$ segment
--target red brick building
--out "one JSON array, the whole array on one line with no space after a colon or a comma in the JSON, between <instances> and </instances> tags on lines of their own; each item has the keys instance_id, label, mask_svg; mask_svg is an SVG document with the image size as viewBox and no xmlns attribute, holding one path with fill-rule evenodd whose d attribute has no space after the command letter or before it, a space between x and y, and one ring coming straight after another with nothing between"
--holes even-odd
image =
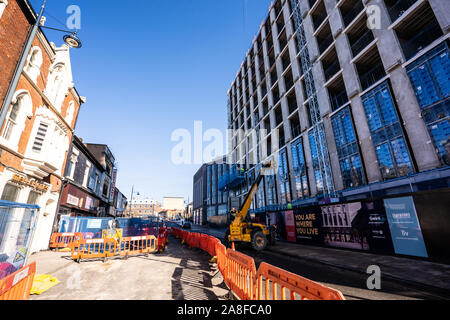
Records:
<instances>
[{"instance_id":1,"label":"red brick building","mask_svg":"<svg viewBox=\"0 0 450 320\"><path fill-rule=\"evenodd\" d=\"M0 200L21 203L36 204L41 208L36 221L36 229L31 251L47 249L61 188L67 154L72 138L80 107L84 100L78 93L73 84L69 50L67 45L57 46L49 41L41 30L39 30L27 55L27 61L21 73L19 82L16 88L12 88L14 94L12 102L8 109L5 120L0 129ZM0 12L0 59L2 68L0 82L0 103L3 104L6 92L21 54L21 48L33 22L37 15L25 0L0 0L0 4L8 4ZM13 239L18 230L9 225L5 238ZM17 216L16 221L30 218ZM7 72L3 76L3 69Z\"/></svg>"}]
</instances>

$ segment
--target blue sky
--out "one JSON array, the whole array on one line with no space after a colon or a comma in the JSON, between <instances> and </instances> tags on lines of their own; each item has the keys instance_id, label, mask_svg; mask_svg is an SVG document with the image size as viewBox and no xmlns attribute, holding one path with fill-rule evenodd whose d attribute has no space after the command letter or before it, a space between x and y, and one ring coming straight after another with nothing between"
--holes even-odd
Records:
<instances>
[{"instance_id":1,"label":"blue sky","mask_svg":"<svg viewBox=\"0 0 450 320\"><path fill-rule=\"evenodd\" d=\"M192 201L192 180L200 165L173 165L171 159L171 150L177 144L171 141L171 134L175 129L184 128L193 132L194 121L202 120L204 130L211 128L226 130L226 94L252 41L268 11L270 0L137 0L131 1L81 0L47 0L46 26L62 28L69 15L65 12L68 6L75 4L81 8L81 29L78 33L83 42L83 49L72 49L71 53L74 82L80 94L87 97L87 103L83 106L77 123L76 134L87 142L108 144L118 160L118 187L129 199L132 185L140 194L161 201L163 196L182 196ZM47 37L58 46L62 44L62 33L46 30ZM29 0L37 12L42 0Z\"/></svg>"}]
</instances>

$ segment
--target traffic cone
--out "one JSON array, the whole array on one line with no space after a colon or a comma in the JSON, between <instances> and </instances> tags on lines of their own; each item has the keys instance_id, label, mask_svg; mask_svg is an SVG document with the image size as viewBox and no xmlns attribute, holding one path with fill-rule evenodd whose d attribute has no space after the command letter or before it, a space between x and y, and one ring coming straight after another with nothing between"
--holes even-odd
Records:
<instances>
[{"instance_id":1,"label":"traffic cone","mask_svg":"<svg viewBox=\"0 0 450 320\"><path fill-rule=\"evenodd\" d=\"M231 248L234 252L235 250L235 244L236 243L232 242L232 248Z\"/></svg>"}]
</instances>

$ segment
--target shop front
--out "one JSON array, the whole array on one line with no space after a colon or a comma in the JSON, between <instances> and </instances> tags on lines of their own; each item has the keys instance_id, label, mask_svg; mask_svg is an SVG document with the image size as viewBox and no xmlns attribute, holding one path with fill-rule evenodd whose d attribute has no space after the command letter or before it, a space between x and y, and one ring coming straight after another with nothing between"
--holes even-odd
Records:
<instances>
[{"instance_id":1,"label":"shop front","mask_svg":"<svg viewBox=\"0 0 450 320\"><path fill-rule=\"evenodd\" d=\"M4 259L6 255L25 253L25 256L38 251L48 249L48 244L51 234L51 227L56 209L56 205L58 197L57 193L51 192L51 185L46 182L16 171L5 169L0 175L0 190L1 194L0 219L0 251ZM33 234L39 234L35 238Z\"/></svg>"}]
</instances>

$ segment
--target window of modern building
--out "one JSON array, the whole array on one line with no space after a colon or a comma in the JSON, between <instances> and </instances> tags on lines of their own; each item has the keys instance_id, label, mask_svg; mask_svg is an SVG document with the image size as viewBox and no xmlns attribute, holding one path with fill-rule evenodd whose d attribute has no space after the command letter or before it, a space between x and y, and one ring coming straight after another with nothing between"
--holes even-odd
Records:
<instances>
[{"instance_id":1,"label":"window of modern building","mask_svg":"<svg viewBox=\"0 0 450 320\"><path fill-rule=\"evenodd\" d=\"M207 205L211 205L211 171L211 166L208 166L207 169L206 190L207 188Z\"/></svg>"},{"instance_id":2,"label":"window of modern building","mask_svg":"<svg viewBox=\"0 0 450 320\"><path fill-rule=\"evenodd\" d=\"M354 188L362 185L365 183L365 179L356 136L349 107L345 107L344 109L332 116L332 123L339 161L343 180L344 188Z\"/></svg>"},{"instance_id":3,"label":"window of modern building","mask_svg":"<svg viewBox=\"0 0 450 320\"><path fill-rule=\"evenodd\" d=\"M304 157L303 142L302 138L295 140L292 144L291 142L292 161L294 174L296 198L298 199L306 197L309 195L309 191L307 175L307 169Z\"/></svg>"},{"instance_id":4,"label":"window of modern building","mask_svg":"<svg viewBox=\"0 0 450 320\"><path fill-rule=\"evenodd\" d=\"M227 215L228 211L226 203L225 205L220 205L218 208L218 215Z\"/></svg>"},{"instance_id":5,"label":"window of modern building","mask_svg":"<svg viewBox=\"0 0 450 320\"><path fill-rule=\"evenodd\" d=\"M387 81L381 84L362 97L363 102L367 117L380 168L382 175L385 180L407 175L413 172L413 166L405 140L402 128L396 111L391 93Z\"/></svg>"},{"instance_id":6,"label":"window of modern building","mask_svg":"<svg viewBox=\"0 0 450 320\"><path fill-rule=\"evenodd\" d=\"M260 183L256 192L256 204L257 208L261 208L265 207L265 199L264 182L264 178Z\"/></svg>"},{"instance_id":7,"label":"window of modern building","mask_svg":"<svg viewBox=\"0 0 450 320\"><path fill-rule=\"evenodd\" d=\"M436 151L441 161L442 165L450 165L450 161L449 157L450 151L450 65L448 44L444 42L406 68L422 112L422 115L432 138Z\"/></svg>"},{"instance_id":8,"label":"window of modern building","mask_svg":"<svg viewBox=\"0 0 450 320\"><path fill-rule=\"evenodd\" d=\"M266 200L267 205L272 205L277 204L277 199L276 184L276 180L274 175L267 175L269 176L265 176L266 185L267 195Z\"/></svg>"},{"instance_id":9,"label":"window of modern building","mask_svg":"<svg viewBox=\"0 0 450 320\"><path fill-rule=\"evenodd\" d=\"M6 184L3 190L2 196L1 199L2 200L13 202L15 202L17 199L20 191L19 187L16 186L11 184Z\"/></svg>"},{"instance_id":10,"label":"window of modern building","mask_svg":"<svg viewBox=\"0 0 450 320\"><path fill-rule=\"evenodd\" d=\"M325 142L324 132L323 125L319 124L312 130L308 134L311 152L312 162L313 167L316 186L317 195L328 194L334 190L333 184L331 176L331 170L328 158L328 151Z\"/></svg>"},{"instance_id":11,"label":"window of modern building","mask_svg":"<svg viewBox=\"0 0 450 320\"><path fill-rule=\"evenodd\" d=\"M209 206L207 209L207 215L208 217L215 216L216 216L216 206Z\"/></svg>"},{"instance_id":12,"label":"window of modern building","mask_svg":"<svg viewBox=\"0 0 450 320\"><path fill-rule=\"evenodd\" d=\"M211 181L212 203L213 205L217 204L217 185L216 180L217 176L216 172L217 166L218 165L214 164L210 167L212 167L211 172Z\"/></svg>"},{"instance_id":13,"label":"window of modern building","mask_svg":"<svg viewBox=\"0 0 450 320\"><path fill-rule=\"evenodd\" d=\"M289 172L287 160L287 149L285 148L279 152L279 157L278 176L280 191L280 204L285 204L291 202L290 181Z\"/></svg>"}]
</instances>

